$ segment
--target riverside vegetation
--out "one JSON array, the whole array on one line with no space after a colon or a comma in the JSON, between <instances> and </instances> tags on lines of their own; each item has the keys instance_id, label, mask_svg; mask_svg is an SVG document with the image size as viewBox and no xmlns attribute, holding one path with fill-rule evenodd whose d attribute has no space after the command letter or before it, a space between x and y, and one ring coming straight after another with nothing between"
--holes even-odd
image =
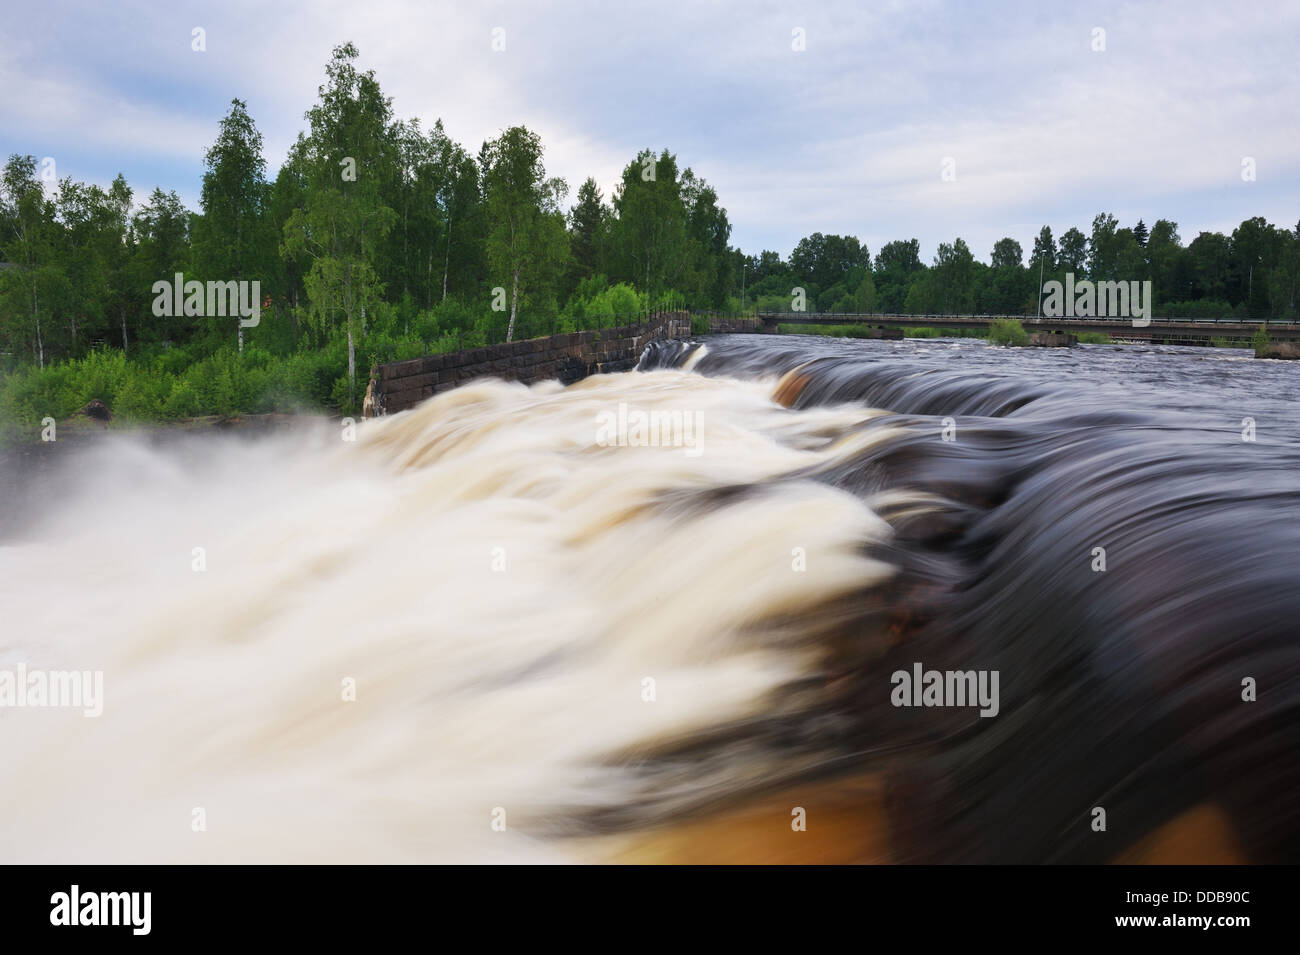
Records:
<instances>
[{"instance_id":1,"label":"riverside vegetation","mask_svg":"<svg viewBox=\"0 0 1300 955\"><path fill-rule=\"evenodd\" d=\"M988 264L976 260L963 239L941 243L931 264L922 263L918 239L887 241L874 257L857 237L815 233L800 240L787 258L772 250L750 255L730 244L731 224L715 190L667 149L643 149L627 163L608 200L592 177L581 183L571 204L567 182L547 174L539 135L514 125L472 154L442 127L396 117L373 72L360 69L353 44L334 49L306 124L272 178L268 173L261 134L243 102L234 98L207 151L198 211L186 208L175 191L156 188L141 201L120 173L107 187L54 176L53 160L13 154L0 172L0 438L32 437L44 417L65 417L95 398L106 402L117 420L151 421L206 415L313 409L356 414L370 364L521 338L624 324L649 309L672 304L739 312L790 310L793 290L803 289L809 312L1035 314L1039 284L1070 272L1093 279L1152 280L1156 314L1294 320L1300 267L1300 231L1248 218L1229 235L1203 231L1185 246L1173 221L1122 227L1109 213L1095 216L1090 231L1041 229L1027 258L1014 238L997 241ZM258 282L263 298L255 327L228 315L154 315L152 288L178 274L196 282ZM864 330L802 326L797 331L853 337ZM1019 340L1011 327L991 331L990 340ZM953 335L931 329L909 329L909 336Z\"/></svg>"}]
</instances>

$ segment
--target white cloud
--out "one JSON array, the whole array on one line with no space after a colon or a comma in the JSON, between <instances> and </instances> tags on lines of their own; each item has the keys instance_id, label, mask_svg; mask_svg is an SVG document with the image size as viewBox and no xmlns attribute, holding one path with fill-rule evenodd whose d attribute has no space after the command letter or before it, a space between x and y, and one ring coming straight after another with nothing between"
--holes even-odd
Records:
<instances>
[{"instance_id":1,"label":"white cloud","mask_svg":"<svg viewBox=\"0 0 1300 955\"><path fill-rule=\"evenodd\" d=\"M543 135L549 172L566 177L572 190L590 174L608 194L623 165L642 147L669 148L717 188L743 248L788 250L808 231L852 232L873 243L916 235L929 255L937 243L962 234L981 257L1003 233L1028 244L1040 223L1087 228L1097 211L1178 219L1185 237L1259 213L1287 224L1299 215L1300 139L1294 135L1300 10L1284 2L1225 9L1210 3L1116 3L1059 12L1017 2L974 8L958 3L860 5L850 0L823 5L730 3L356 3L333 0L272 7L244 0L229 6L158 10L144 3L112 11L89 3L59 5L21 38L0 39L0 79L21 93L0 102L4 150L44 153L41 142L56 142L72 153L64 168L125 166L122 154L172 157L195 181L158 183L193 197L200 159L231 96L244 98L264 134L272 169L303 125L332 46L352 39L403 117L437 120L471 151L506 126L523 122ZM1238 171L1243 155L1256 157L1260 180L1243 190ZM940 182L939 161L947 155L957 160L957 181ZM207 29L208 53L188 49L193 25ZM1093 26L1107 29L1105 53L1089 50ZM806 30L807 51L791 50L792 28ZM492 28L505 28L506 51L491 50Z\"/></svg>"}]
</instances>

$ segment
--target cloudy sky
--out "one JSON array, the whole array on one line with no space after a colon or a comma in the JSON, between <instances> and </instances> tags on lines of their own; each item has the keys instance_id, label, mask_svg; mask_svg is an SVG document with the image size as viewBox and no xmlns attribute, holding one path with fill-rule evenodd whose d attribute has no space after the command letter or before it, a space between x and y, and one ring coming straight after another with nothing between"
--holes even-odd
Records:
<instances>
[{"instance_id":1,"label":"cloudy sky","mask_svg":"<svg viewBox=\"0 0 1300 955\"><path fill-rule=\"evenodd\" d=\"M139 197L161 184L196 208L204 154L232 97L244 99L264 135L272 175L304 121L332 47L351 39L402 117L438 118L472 152L506 126L523 123L543 135L548 171L576 186L591 174L607 192L640 147L668 148L716 188L734 226L732 242L752 253L768 247L787 255L800 237L815 231L856 234L875 252L889 239L917 237L928 261L938 243L961 235L983 259L998 238L1010 234L1028 250L1040 225L1087 228L1096 212L1112 212L1125 226L1162 217L1177 220L1185 243L1203 229L1226 231L1253 214L1292 228L1300 216L1300 3L1274 0L1235 4L1208 2L1024 3L707 0L619 0L615 3L340 0L217 3L44 0L0 21L0 151L54 157L58 175L106 184L123 171ZM194 28L205 30L206 52L191 50ZM1244 158L1253 159L1256 181L1243 181ZM504 30L505 50L491 48L495 28ZM956 179L942 179L946 157Z\"/></svg>"}]
</instances>

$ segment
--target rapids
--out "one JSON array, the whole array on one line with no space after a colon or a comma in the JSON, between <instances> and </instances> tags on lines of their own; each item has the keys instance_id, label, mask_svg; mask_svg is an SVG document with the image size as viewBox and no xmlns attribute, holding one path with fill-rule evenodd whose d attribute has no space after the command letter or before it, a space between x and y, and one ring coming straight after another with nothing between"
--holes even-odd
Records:
<instances>
[{"instance_id":1,"label":"rapids","mask_svg":"<svg viewBox=\"0 0 1300 955\"><path fill-rule=\"evenodd\" d=\"M871 774L890 791L890 858L931 861L1106 861L1176 814L1208 800L1227 809L1253 858L1294 860L1300 847L1294 798L1300 730L1300 431L1295 416L1297 368L1224 350L1160 348L997 349L977 340L879 342L792 337L732 336L651 345L635 372L532 386L482 380L360 427L254 440L218 437L162 443L114 435L73 456L23 500L26 513L0 545L0 669L103 671L102 716L69 707L0 708L0 859L9 862L368 862L601 860L636 834L716 814L760 795ZM890 706L890 672L914 666L1000 671L1000 713ZM609 441L609 422L659 414L698 423L695 448L668 429ZM1088 812L1105 805L1111 831L1092 832ZM1242 701L1243 679L1257 681L1258 701Z\"/></svg>"}]
</instances>

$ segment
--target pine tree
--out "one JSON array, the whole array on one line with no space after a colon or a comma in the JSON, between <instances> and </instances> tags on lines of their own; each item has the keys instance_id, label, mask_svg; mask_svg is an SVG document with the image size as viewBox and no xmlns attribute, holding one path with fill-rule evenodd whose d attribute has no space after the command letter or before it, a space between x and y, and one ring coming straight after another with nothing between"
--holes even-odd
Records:
<instances>
[{"instance_id":1,"label":"pine tree","mask_svg":"<svg viewBox=\"0 0 1300 955\"><path fill-rule=\"evenodd\" d=\"M228 114L220 121L218 137L206 154L200 203L203 212L194 229L194 253L201 280L234 281L262 281L270 278L265 267L274 252L273 238L265 212L269 197L269 187L265 177L262 136L241 100L233 98ZM237 315L235 320L239 350L243 350L244 328ZM214 331L232 320L228 316L217 320Z\"/></svg>"},{"instance_id":2,"label":"pine tree","mask_svg":"<svg viewBox=\"0 0 1300 955\"><path fill-rule=\"evenodd\" d=\"M576 203L569 215L569 231L575 274L577 281L595 276L599 270L599 260L611 212L604 202L595 179L588 177L579 188Z\"/></svg>"},{"instance_id":3,"label":"pine tree","mask_svg":"<svg viewBox=\"0 0 1300 955\"><path fill-rule=\"evenodd\" d=\"M1031 264L1045 274L1054 273L1057 263L1057 249L1050 226L1044 225L1034 243L1031 258Z\"/></svg>"}]
</instances>

